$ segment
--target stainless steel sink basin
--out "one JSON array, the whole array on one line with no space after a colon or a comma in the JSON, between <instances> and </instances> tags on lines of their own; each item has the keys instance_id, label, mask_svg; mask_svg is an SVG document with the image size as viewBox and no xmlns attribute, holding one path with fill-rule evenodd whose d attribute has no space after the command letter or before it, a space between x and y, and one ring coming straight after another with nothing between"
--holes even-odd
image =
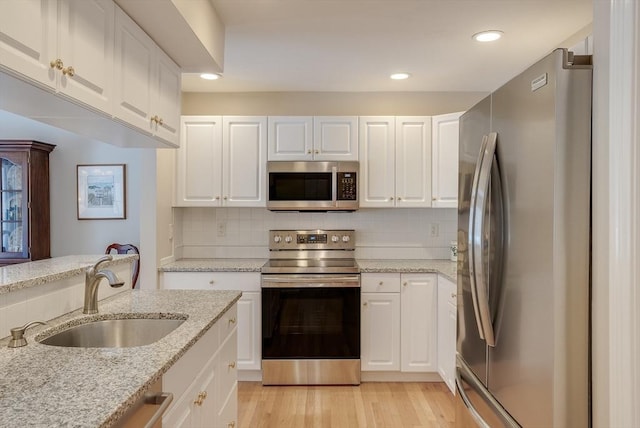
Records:
<instances>
[{"instance_id":1,"label":"stainless steel sink basin","mask_svg":"<svg viewBox=\"0 0 640 428\"><path fill-rule=\"evenodd\" d=\"M54 346L67 347L103 348L111 347L116 348L133 347L147 345L158 341L181 325L186 319L144 318L132 318L130 319L117 319L95 320L82 324L73 326L51 336L36 340L42 344Z\"/></svg>"}]
</instances>

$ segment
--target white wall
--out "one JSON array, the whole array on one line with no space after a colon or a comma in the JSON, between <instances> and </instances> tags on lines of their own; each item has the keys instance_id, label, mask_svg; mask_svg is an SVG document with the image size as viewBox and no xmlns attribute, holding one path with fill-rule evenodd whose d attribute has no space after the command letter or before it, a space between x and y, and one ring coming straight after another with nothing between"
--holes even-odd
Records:
<instances>
[{"instance_id":1,"label":"white wall","mask_svg":"<svg viewBox=\"0 0 640 428\"><path fill-rule=\"evenodd\" d=\"M210 257L229 258L239 257L268 258L268 229L356 229L356 257L363 258L448 259L450 242L456 239L457 227L457 211L453 209L364 209L351 213L273 213L264 208L174 208L181 218L181 228L175 235L177 254L185 258L206 258ZM438 224L438 237L430 237L430 224ZM219 236L218 226L225 228L225 236Z\"/></svg>"},{"instance_id":2,"label":"white wall","mask_svg":"<svg viewBox=\"0 0 640 428\"><path fill-rule=\"evenodd\" d=\"M57 145L50 155L51 237L51 257L82 254L102 254L108 244L114 242L141 244L141 216L150 214L142 209L140 201L143 195L155 201L155 149L128 149L93 140L35 121L0 110L0 127L3 139L23 139L40 141ZM81 164L98 164L113 163L126 165L126 220L77 220L77 192L76 165ZM155 246L155 229L148 240ZM151 167L142 161L149 158L153 160ZM150 210L155 213L155 204ZM145 247L139 247L143 253ZM155 259L152 264L155 268Z\"/></svg>"}]
</instances>

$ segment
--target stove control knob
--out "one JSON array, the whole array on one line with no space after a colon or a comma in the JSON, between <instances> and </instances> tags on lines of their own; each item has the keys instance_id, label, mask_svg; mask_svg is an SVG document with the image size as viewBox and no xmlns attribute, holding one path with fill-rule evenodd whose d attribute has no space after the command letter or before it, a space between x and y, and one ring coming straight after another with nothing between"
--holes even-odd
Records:
<instances>
[{"instance_id":1,"label":"stove control knob","mask_svg":"<svg viewBox=\"0 0 640 428\"><path fill-rule=\"evenodd\" d=\"M342 241L346 243L350 241L350 237L349 235L345 235L342 237Z\"/></svg>"},{"instance_id":2,"label":"stove control knob","mask_svg":"<svg viewBox=\"0 0 640 428\"><path fill-rule=\"evenodd\" d=\"M333 235L331 239L333 241L331 242L337 243L339 240L339 236L337 235Z\"/></svg>"},{"instance_id":3,"label":"stove control knob","mask_svg":"<svg viewBox=\"0 0 640 428\"><path fill-rule=\"evenodd\" d=\"M273 239L275 243L280 243L282 241L282 237L279 235L275 235Z\"/></svg>"},{"instance_id":4,"label":"stove control knob","mask_svg":"<svg viewBox=\"0 0 640 428\"><path fill-rule=\"evenodd\" d=\"M287 243L291 243L292 241L292 237L290 236L286 236L285 238L285 242Z\"/></svg>"}]
</instances>

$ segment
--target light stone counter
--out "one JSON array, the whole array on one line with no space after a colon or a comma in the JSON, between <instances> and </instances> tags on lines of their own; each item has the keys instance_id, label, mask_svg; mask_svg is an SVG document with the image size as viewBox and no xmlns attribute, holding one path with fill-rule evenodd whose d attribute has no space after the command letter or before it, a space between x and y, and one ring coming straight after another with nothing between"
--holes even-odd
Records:
<instances>
[{"instance_id":1,"label":"light stone counter","mask_svg":"<svg viewBox=\"0 0 640 428\"><path fill-rule=\"evenodd\" d=\"M260 272L261 268L267 260L265 259L183 259L160 267L159 270L166 272Z\"/></svg>"},{"instance_id":2,"label":"light stone counter","mask_svg":"<svg viewBox=\"0 0 640 428\"><path fill-rule=\"evenodd\" d=\"M65 348L39 344L34 338L47 336L61 324L85 317L95 318L97 315L84 315L78 310L52 320L49 325L30 328L25 336L28 342L27 347L7 349L8 338L0 340L0 427L109 427L171 366L239 299L241 293L236 291L130 290L99 302L99 318L108 318L110 314L126 314L125 317L175 317L187 315L187 320L174 331L153 344L131 348Z\"/></svg>"},{"instance_id":3,"label":"light stone counter","mask_svg":"<svg viewBox=\"0 0 640 428\"><path fill-rule=\"evenodd\" d=\"M73 277L77 275L84 275L86 269L94 265L99 258L105 255L100 253L99 255L73 255L11 265L0 267L0 295L7 293ZM108 267L131 262L139 257L137 254L131 254L121 255L113 254L113 261L106 262L100 267Z\"/></svg>"},{"instance_id":4,"label":"light stone counter","mask_svg":"<svg viewBox=\"0 0 640 428\"><path fill-rule=\"evenodd\" d=\"M455 283L457 280L457 263L447 260L388 260L370 259L368 260L358 259L357 262L362 273L439 273L446 277Z\"/></svg>"},{"instance_id":5,"label":"light stone counter","mask_svg":"<svg viewBox=\"0 0 640 428\"><path fill-rule=\"evenodd\" d=\"M356 259L362 273L370 272L407 273L440 273L456 283L457 273L457 263L447 260L434 260L364 259ZM158 268L160 271L169 272L207 272L211 271L228 272L260 272L262 266L266 261L266 259L183 259Z\"/></svg>"}]
</instances>

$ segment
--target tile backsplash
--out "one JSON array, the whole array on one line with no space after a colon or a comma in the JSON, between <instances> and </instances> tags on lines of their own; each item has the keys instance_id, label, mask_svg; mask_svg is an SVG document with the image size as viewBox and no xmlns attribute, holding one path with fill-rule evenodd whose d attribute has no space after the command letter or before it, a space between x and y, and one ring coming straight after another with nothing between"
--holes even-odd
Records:
<instances>
[{"instance_id":1,"label":"tile backsplash","mask_svg":"<svg viewBox=\"0 0 640 428\"><path fill-rule=\"evenodd\" d=\"M364 209L351 213L330 212L318 213L272 212L264 208L174 208L175 258L268 258L268 229L354 229L356 233L356 257L363 259L421 259L449 259L449 246L451 241L456 239L457 223L457 210L437 208L387 209ZM432 236L435 228L437 236Z\"/></svg>"}]
</instances>

